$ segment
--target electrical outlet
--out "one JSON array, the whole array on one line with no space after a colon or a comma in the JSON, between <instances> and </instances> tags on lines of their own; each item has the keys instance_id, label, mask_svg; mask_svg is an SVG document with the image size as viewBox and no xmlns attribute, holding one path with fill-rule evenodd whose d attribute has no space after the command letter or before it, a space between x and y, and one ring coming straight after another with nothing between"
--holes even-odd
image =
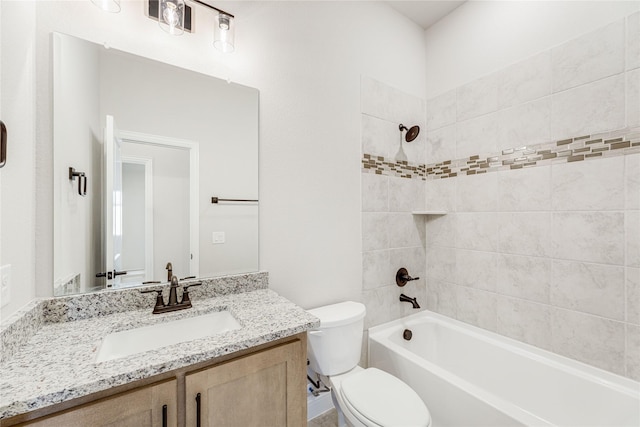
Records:
<instances>
[{"instance_id":1,"label":"electrical outlet","mask_svg":"<svg viewBox=\"0 0 640 427\"><path fill-rule=\"evenodd\" d=\"M11 265L6 265L1 267L0 268L0 307L3 307L10 303L11 297Z\"/></svg>"},{"instance_id":2,"label":"electrical outlet","mask_svg":"<svg viewBox=\"0 0 640 427\"><path fill-rule=\"evenodd\" d=\"M225 232L213 232L212 235L212 243L215 244L224 244L226 239Z\"/></svg>"}]
</instances>

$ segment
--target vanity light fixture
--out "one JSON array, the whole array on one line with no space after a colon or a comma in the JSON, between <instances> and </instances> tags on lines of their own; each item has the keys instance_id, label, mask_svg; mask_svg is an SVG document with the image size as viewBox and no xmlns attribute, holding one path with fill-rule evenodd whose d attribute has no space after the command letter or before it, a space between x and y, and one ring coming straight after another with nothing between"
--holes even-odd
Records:
<instances>
[{"instance_id":1,"label":"vanity light fixture","mask_svg":"<svg viewBox=\"0 0 640 427\"><path fill-rule=\"evenodd\" d=\"M185 4L185 0L148 0L148 16L152 19L157 19L161 28L170 34L175 35L182 35L184 31L193 32L192 21L193 23L192 8ZM194 3L208 8L216 12L214 19L214 39L213 43L216 48L224 53L229 53L234 51L234 15L222 10L202 1L196 0L188 0L189 3Z\"/></svg>"},{"instance_id":2,"label":"vanity light fixture","mask_svg":"<svg viewBox=\"0 0 640 427\"><path fill-rule=\"evenodd\" d=\"M91 0L91 2L102 10L107 12L116 13L120 12L121 9L120 4L120 0Z\"/></svg>"}]
</instances>

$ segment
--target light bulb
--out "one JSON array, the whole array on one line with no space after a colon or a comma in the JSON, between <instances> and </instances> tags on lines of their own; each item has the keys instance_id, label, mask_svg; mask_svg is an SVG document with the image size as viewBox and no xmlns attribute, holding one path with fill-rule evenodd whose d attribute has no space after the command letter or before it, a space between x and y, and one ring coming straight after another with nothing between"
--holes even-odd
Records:
<instances>
[{"instance_id":1,"label":"light bulb","mask_svg":"<svg viewBox=\"0 0 640 427\"><path fill-rule=\"evenodd\" d=\"M220 13L215 17L214 36L214 46L221 51L225 53L229 53L234 51L234 21L233 17L224 13Z\"/></svg>"},{"instance_id":2,"label":"light bulb","mask_svg":"<svg viewBox=\"0 0 640 427\"><path fill-rule=\"evenodd\" d=\"M166 7L163 12L163 17L165 21L169 26L174 27L178 24L180 19L177 12L177 8L175 4L170 2L166 4Z\"/></svg>"},{"instance_id":3,"label":"light bulb","mask_svg":"<svg viewBox=\"0 0 640 427\"><path fill-rule=\"evenodd\" d=\"M163 30L173 35L179 35L183 34L184 30L183 26L184 22L185 5L184 0L161 0L159 10L158 23Z\"/></svg>"}]
</instances>

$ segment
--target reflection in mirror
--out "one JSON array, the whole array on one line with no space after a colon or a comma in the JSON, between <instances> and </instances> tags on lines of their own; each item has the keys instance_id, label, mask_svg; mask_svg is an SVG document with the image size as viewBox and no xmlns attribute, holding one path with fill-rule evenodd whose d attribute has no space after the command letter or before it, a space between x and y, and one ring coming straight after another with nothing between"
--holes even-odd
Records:
<instances>
[{"instance_id":1,"label":"reflection in mirror","mask_svg":"<svg viewBox=\"0 0 640 427\"><path fill-rule=\"evenodd\" d=\"M54 296L136 285L146 282L167 282L167 264L171 262L173 274L180 278L189 276L206 277L258 271L258 203L211 203L211 197L258 200L258 94L257 90L112 49L70 36L53 33L54 141ZM88 185L85 197L78 194L77 183L69 180L69 167L85 173Z\"/></svg>"}]
</instances>

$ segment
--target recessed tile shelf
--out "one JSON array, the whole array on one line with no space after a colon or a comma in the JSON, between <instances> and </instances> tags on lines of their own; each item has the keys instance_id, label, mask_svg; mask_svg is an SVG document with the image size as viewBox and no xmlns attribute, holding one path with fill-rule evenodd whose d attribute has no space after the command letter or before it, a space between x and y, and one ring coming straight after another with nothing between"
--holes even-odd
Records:
<instances>
[{"instance_id":1,"label":"recessed tile shelf","mask_svg":"<svg viewBox=\"0 0 640 427\"><path fill-rule=\"evenodd\" d=\"M412 211L411 213L414 215L446 215L447 213L446 211L434 210L427 210L423 211Z\"/></svg>"}]
</instances>

